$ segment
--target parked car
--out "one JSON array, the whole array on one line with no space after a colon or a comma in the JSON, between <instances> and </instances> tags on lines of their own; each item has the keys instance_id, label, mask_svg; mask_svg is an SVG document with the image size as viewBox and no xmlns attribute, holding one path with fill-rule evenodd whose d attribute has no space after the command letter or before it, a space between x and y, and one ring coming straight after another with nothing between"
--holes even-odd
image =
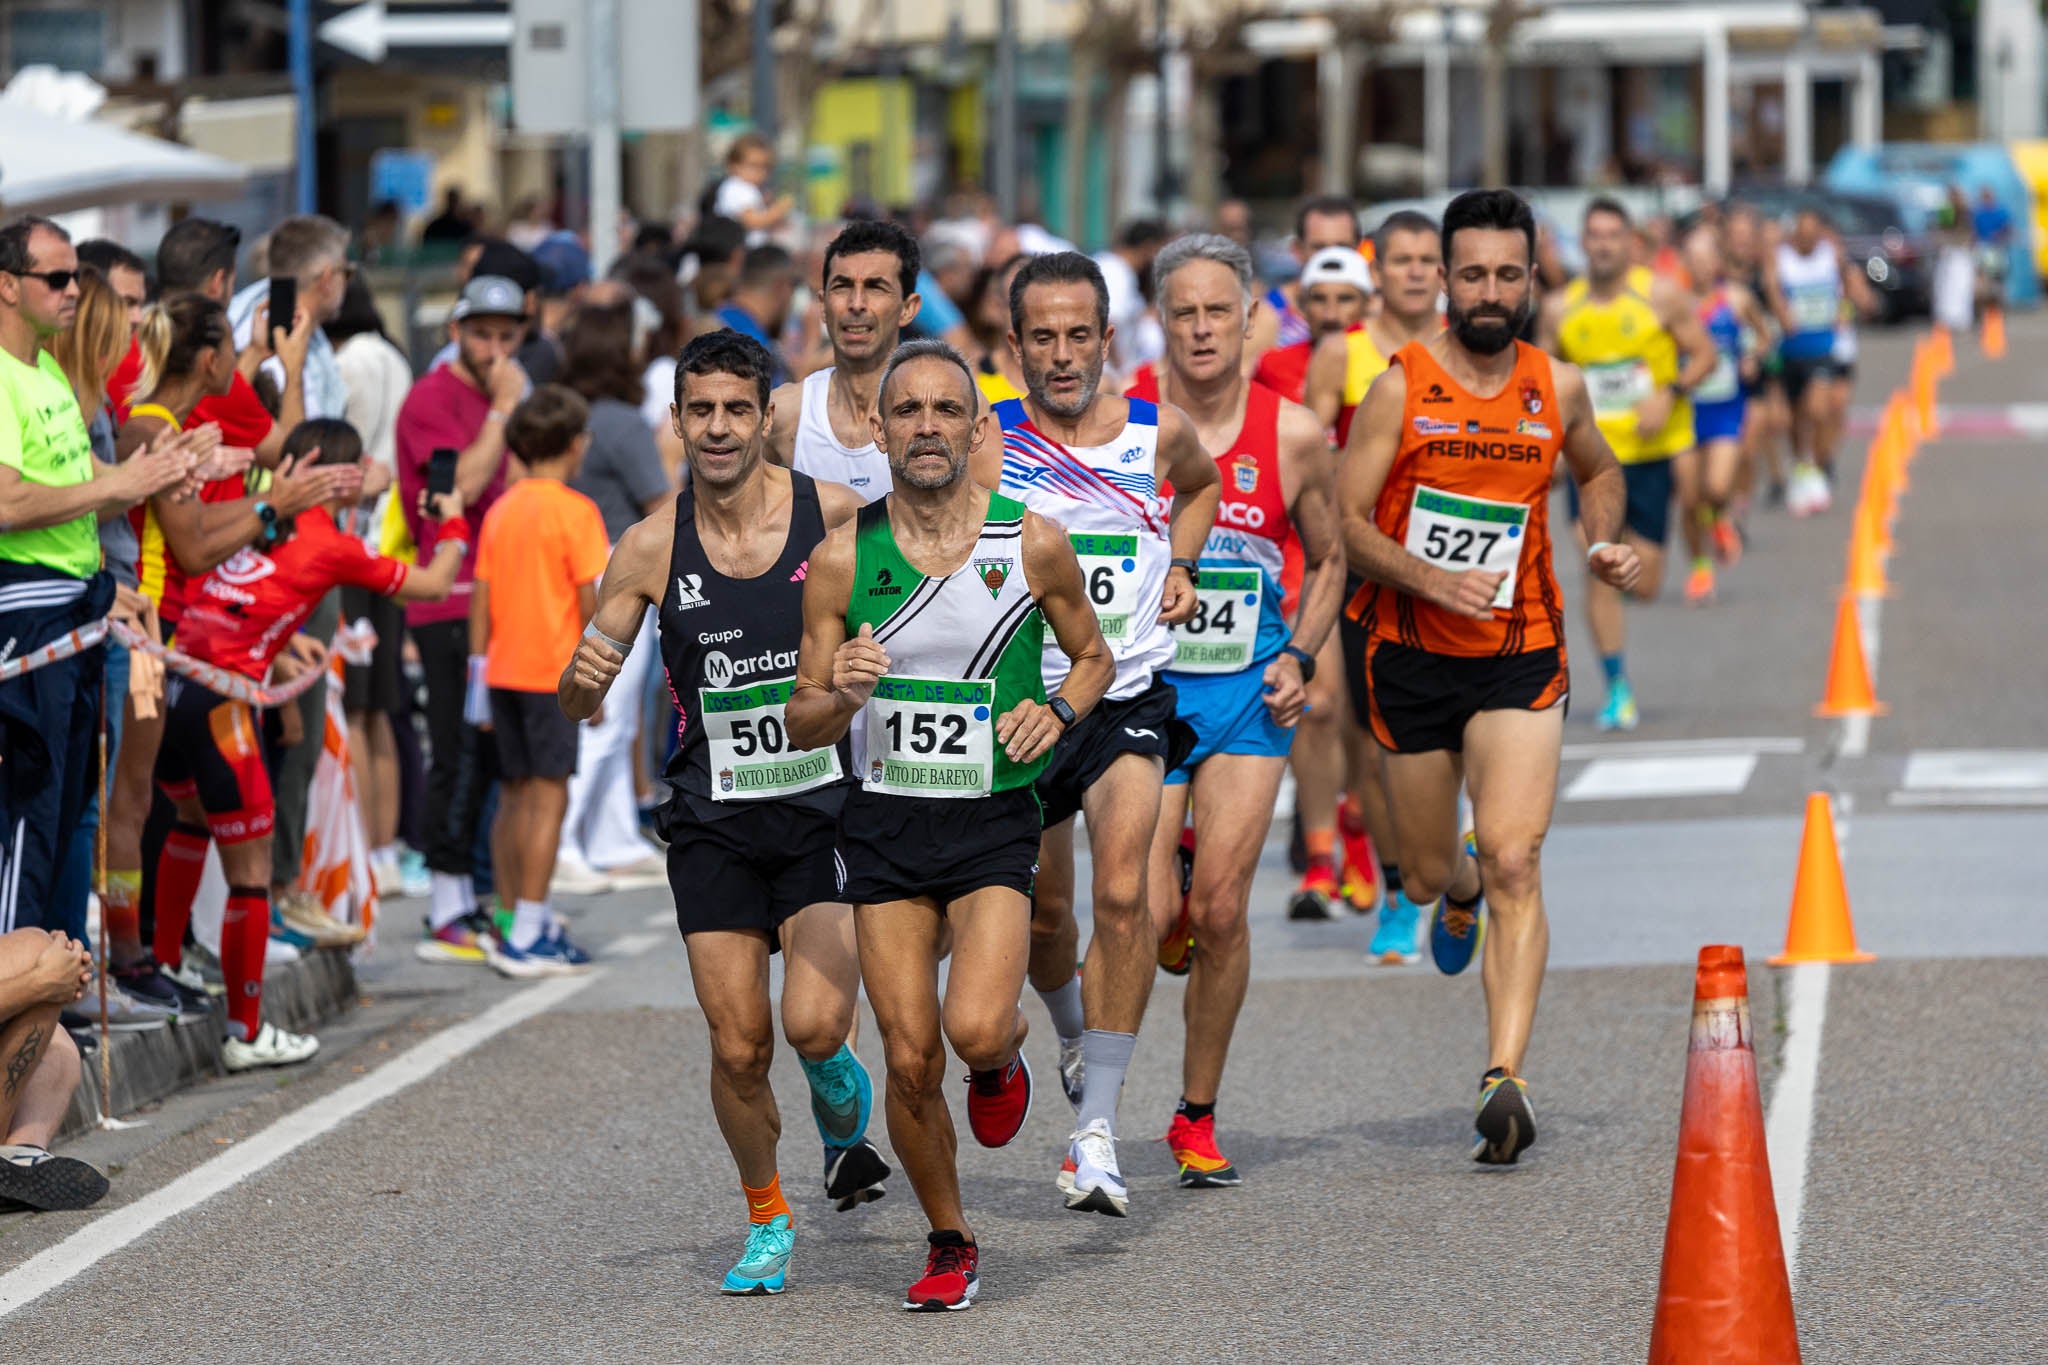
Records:
<instances>
[{"instance_id":1,"label":"parked car","mask_svg":"<svg viewBox=\"0 0 2048 1365\"><path fill-rule=\"evenodd\" d=\"M1882 320L1889 323L1930 313L1931 287L1936 245L1931 233L1931 216L1926 209L1891 195L1829 194L1823 208L1842 240L1843 250L1860 264L1880 300Z\"/></svg>"}]
</instances>

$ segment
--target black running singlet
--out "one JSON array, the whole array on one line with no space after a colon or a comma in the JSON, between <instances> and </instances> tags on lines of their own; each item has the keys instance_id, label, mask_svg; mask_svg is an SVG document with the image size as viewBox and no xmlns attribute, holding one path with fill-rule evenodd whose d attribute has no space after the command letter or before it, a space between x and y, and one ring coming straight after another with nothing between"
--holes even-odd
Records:
<instances>
[{"instance_id":1,"label":"black running singlet","mask_svg":"<svg viewBox=\"0 0 2048 1365\"><path fill-rule=\"evenodd\" d=\"M682 717L679 745L663 773L690 815L700 820L721 818L765 800L792 801L833 813L843 801L850 761L846 740L829 749L800 751L789 744L783 711L794 681L802 626L802 598L809 555L826 533L814 480L792 470L792 503L787 540L777 561L759 577L735 580L718 572L706 557L695 525L693 491L687 487L679 494L670 573L658 613L659 640L670 690Z\"/></svg>"}]
</instances>

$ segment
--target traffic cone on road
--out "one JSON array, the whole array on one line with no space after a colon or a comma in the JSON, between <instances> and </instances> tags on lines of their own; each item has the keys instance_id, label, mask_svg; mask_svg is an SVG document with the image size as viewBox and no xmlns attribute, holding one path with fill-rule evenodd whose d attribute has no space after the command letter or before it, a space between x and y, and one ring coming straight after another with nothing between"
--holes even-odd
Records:
<instances>
[{"instance_id":1,"label":"traffic cone on road","mask_svg":"<svg viewBox=\"0 0 2048 1365\"><path fill-rule=\"evenodd\" d=\"M1875 698L1862 645L1856 595L1845 591L1839 608L1824 699L1814 713L1823 717L1884 715L1885 709Z\"/></svg>"},{"instance_id":2,"label":"traffic cone on road","mask_svg":"<svg viewBox=\"0 0 2048 1365\"><path fill-rule=\"evenodd\" d=\"M1857 948L1829 798L1825 793L1811 793L1808 798L1800 859L1796 875L1784 952L1768 960L1773 967L1808 962L1853 963L1873 961L1874 956Z\"/></svg>"},{"instance_id":3,"label":"traffic cone on road","mask_svg":"<svg viewBox=\"0 0 2048 1365\"><path fill-rule=\"evenodd\" d=\"M1866 498L1857 507L1849 548L1848 567L1845 593L1859 598L1888 595L1888 585L1884 571L1884 554L1879 544L1881 533L1881 516L1877 508Z\"/></svg>"},{"instance_id":4,"label":"traffic cone on road","mask_svg":"<svg viewBox=\"0 0 2048 1365\"><path fill-rule=\"evenodd\" d=\"M1946 326L1937 324L1933 330L1931 343L1932 373L1936 379L1946 378L1953 373L1953 342L1951 333Z\"/></svg>"},{"instance_id":5,"label":"traffic cone on road","mask_svg":"<svg viewBox=\"0 0 2048 1365\"><path fill-rule=\"evenodd\" d=\"M1651 1365L1773 1365L1800 1360L1792 1300L1774 1201L1747 1000L1746 975L1741 950L1732 946L1710 946L1700 949L1673 1188L1649 1353Z\"/></svg>"},{"instance_id":6,"label":"traffic cone on road","mask_svg":"<svg viewBox=\"0 0 2048 1365\"><path fill-rule=\"evenodd\" d=\"M2004 358L2006 351L2006 336L2002 308L1994 306L1987 309L1981 325L1980 344L1983 355L1988 359L1995 360Z\"/></svg>"}]
</instances>

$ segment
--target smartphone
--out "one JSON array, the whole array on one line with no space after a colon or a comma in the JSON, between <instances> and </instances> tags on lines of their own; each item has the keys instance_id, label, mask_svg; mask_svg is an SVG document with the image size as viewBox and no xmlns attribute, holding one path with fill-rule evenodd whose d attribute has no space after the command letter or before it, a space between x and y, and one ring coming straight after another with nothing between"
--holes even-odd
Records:
<instances>
[{"instance_id":1,"label":"smartphone","mask_svg":"<svg viewBox=\"0 0 2048 1365\"><path fill-rule=\"evenodd\" d=\"M427 470L427 491L430 497L444 496L453 492L455 487L456 471L459 452L456 448L436 448L431 454Z\"/></svg>"},{"instance_id":2,"label":"smartphone","mask_svg":"<svg viewBox=\"0 0 2048 1365\"><path fill-rule=\"evenodd\" d=\"M291 330L296 310L296 279L292 277L272 277L269 282L268 305L268 326L273 329Z\"/></svg>"}]
</instances>

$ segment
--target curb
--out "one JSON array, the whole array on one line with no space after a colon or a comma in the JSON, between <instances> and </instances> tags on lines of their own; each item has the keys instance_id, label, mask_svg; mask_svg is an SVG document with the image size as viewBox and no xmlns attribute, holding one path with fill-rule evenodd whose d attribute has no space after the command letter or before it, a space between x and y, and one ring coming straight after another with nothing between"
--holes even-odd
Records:
<instances>
[{"instance_id":1,"label":"curb","mask_svg":"<svg viewBox=\"0 0 2048 1365\"><path fill-rule=\"evenodd\" d=\"M217 999L211 1019L137 1032L112 1032L109 1037L112 1095L103 1112L119 1117L208 1079L227 1074L221 1060L225 1009ZM298 960L270 970L264 979L264 1018L291 1031L311 1031L353 1007L358 993L348 951L335 948L308 951ZM57 1138L64 1141L96 1128L100 1111L101 1066L96 1052L82 1056L83 1076Z\"/></svg>"}]
</instances>

